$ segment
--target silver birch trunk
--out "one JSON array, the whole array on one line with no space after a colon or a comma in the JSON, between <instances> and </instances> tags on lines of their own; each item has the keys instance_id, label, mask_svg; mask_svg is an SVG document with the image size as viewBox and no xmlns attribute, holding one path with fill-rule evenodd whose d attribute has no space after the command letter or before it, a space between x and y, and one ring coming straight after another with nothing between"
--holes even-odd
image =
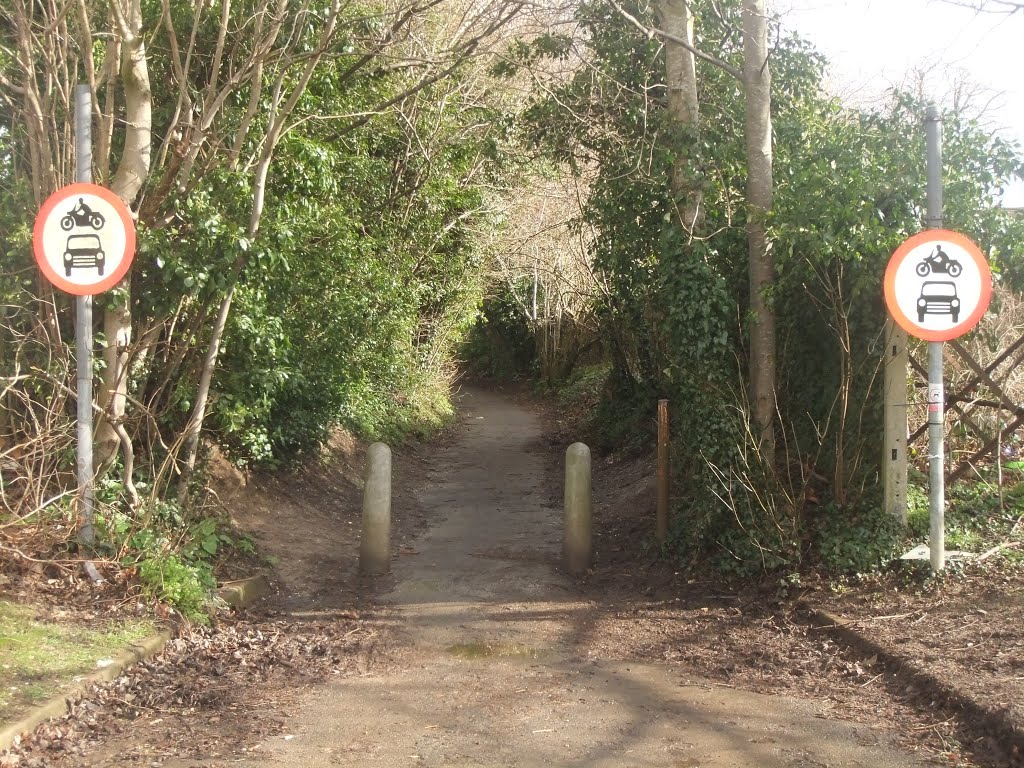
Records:
<instances>
[{"instance_id":1,"label":"silver birch trunk","mask_svg":"<svg viewBox=\"0 0 1024 768\"><path fill-rule=\"evenodd\" d=\"M279 77L270 113L270 120L254 179L254 197L246 233L247 238L254 239L258 231L264 207L267 181L277 145L283 135L288 120L333 37L341 0L335 0L321 35L319 48L307 61L298 81L285 102L281 103L283 75ZM207 412L211 385L239 277L248 260L247 253L242 251L236 259L232 269L230 285L221 303L201 370L195 403L183 435L183 459L177 489L179 498L184 498L196 462L203 425Z\"/></svg>"},{"instance_id":2,"label":"silver birch trunk","mask_svg":"<svg viewBox=\"0 0 1024 768\"><path fill-rule=\"evenodd\" d=\"M773 190L772 129L770 110L771 102L771 78L768 64L767 21L764 0L743 0L743 22L746 150L748 163L747 190L747 235L748 241L751 315L750 338L750 391L752 426L766 463L773 463L775 446L774 431L776 408L775 383L776 355L775 318L769 294L775 279L775 265L767 235L766 220L772 206Z\"/></svg>"},{"instance_id":3,"label":"silver birch trunk","mask_svg":"<svg viewBox=\"0 0 1024 768\"><path fill-rule=\"evenodd\" d=\"M141 0L116 0L111 6L122 40L121 78L125 102L126 129L124 150L111 184L112 190L129 208L150 175L152 139L152 97L142 25ZM126 277L123 283L123 302L108 307L104 314L104 374L97 400L105 415L97 424L95 454L98 468L104 472L115 460L119 450L123 450L124 466L124 481L134 504L138 501L131 478L134 458L132 443L123 425L128 393L128 349L132 334L130 298L126 289L131 277Z\"/></svg>"},{"instance_id":4,"label":"silver birch trunk","mask_svg":"<svg viewBox=\"0 0 1024 768\"><path fill-rule=\"evenodd\" d=\"M665 47L667 101L668 111L675 123L686 128L689 135L696 141L699 111L694 54L684 46L669 42ZM679 147L676 153L671 176L671 184L680 223L686 233L692 234L700 230L703 217L703 198L698 177L698 169L693 166L696 151L679 151L687 148ZM688 43L692 49L694 40L694 18L686 0L662 0L657 8L665 32Z\"/></svg>"}]
</instances>

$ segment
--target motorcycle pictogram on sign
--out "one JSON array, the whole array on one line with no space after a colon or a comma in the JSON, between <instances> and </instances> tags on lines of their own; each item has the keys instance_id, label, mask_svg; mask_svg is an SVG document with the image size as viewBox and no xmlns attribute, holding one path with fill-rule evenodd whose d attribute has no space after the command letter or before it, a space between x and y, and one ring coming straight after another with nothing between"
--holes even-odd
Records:
<instances>
[{"instance_id":1,"label":"motorcycle pictogram on sign","mask_svg":"<svg viewBox=\"0 0 1024 768\"><path fill-rule=\"evenodd\" d=\"M916 273L920 276L924 277L932 273L944 273L953 278L958 277L962 271L962 267L959 262L949 257L942 248L941 244L937 244L933 253L917 264Z\"/></svg>"},{"instance_id":2,"label":"motorcycle pictogram on sign","mask_svg":"<svg viewBox=\"0 0 1024 768\"><path fill-rule=\"evenodd\" d=\"M88 226L93 229L98 230L102 228L105 222L103 215L98 212L94 211L84 202L84 198L80 197L77 205L69 211L61 220L61 228L67 231L72 230L75 226L84 227Z\"/></svg>"}]
</instances>

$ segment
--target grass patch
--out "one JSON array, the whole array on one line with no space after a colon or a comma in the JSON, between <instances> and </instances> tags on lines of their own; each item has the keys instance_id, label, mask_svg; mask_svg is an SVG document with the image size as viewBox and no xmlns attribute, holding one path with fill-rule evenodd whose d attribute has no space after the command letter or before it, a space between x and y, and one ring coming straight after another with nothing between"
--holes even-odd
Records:
<instances>
[{"instance_id":1,"label":"grass patch","mask_svg":"<svg viewBox=\"0 0 1024 768\"><path fill-rule=\"evenodd\" d=\"M10 722L27 708L69 687L74 678L95 671L99 660L111 657L127 646L154 632L153 622L146 620L116 620L94 628L73 622L59 623L36 619L37 611L31 606L0 600L0 722Z\"/></svg>"}]
</instances>

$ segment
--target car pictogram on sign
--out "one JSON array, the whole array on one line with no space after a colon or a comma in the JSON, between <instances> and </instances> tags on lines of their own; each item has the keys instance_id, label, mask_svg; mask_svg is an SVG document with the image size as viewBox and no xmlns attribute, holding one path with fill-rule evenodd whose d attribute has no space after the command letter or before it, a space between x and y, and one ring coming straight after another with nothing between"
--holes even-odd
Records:
<instances>
[{"instance_id":1,"label":"car pictogram on sign","mask_svg":"<svg viewBox=\"0 0 1024 768\"><path fill-rule=\"evenodd\" d=\"M924 323L926 314L946 314L951 315L953 323L958 323L960 304L955 283L951 281L925 281L922 285L921 292L917 302L918 323Z\"/></svg>"},{"instance_id":2,"label":"car pictogram on sign","mask_svg":"<svg viewBox=\"0 0 1024 768\"><path fill-rule=\"evenodd\" d=\"M65 275L70 277L74 268L94 268L98 270L98 275L102 276L104 272L105 260L105 254L99 236L94 234L73 234L68 237L63 256Z\"/></svg>"}]
</instances>

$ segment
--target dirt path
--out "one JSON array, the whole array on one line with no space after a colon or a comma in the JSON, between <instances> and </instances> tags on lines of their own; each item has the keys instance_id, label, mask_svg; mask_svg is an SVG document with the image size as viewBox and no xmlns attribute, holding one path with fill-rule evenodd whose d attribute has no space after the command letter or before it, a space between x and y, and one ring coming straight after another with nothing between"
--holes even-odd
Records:
<instances>
[{"instance_id":1,"label":"dirt path","mask_svg":"<svg viewBox=\"0 0 1024 768\"><path fill-rule=\"evenodd\" d=\"M671 666L607 656L590 637L600 610L580 598L573 584L559 573L560 512L543 491L552 468L538 420L527 410L496 394L474 390L463 397L464 427L455 441L428 459L428 480L417 496L433 527L396 561L394 587L383 599L390 607L384 618L405 649L401 667L326 682L299 700L280 735L266 739L251 758L233 764L257 768L265 766L606 766L875 766L923 765L915 756L894 751L888 734L868 726L828 720L828 708L813 701L749 693L691 676Z\"/></svg>"}]
</instances>

